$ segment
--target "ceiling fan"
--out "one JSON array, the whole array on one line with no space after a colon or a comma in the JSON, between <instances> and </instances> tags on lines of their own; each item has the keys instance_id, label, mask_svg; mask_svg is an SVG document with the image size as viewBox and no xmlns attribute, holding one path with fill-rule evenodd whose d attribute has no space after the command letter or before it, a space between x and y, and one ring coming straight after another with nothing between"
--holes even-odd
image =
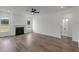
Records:
<instances>
[{"instance_id":1,"label":"ceiling fan","mask_svg":"<svg viewBox=\"0 0 79 59\"><path fill-rule=\"evenodd\" d=\"M29 11L32 15L37 14L39 14L39 11L36 9L32 8L31 11ZM26 11L28 11L27 9Z\"/></svg>"}]
</instances>

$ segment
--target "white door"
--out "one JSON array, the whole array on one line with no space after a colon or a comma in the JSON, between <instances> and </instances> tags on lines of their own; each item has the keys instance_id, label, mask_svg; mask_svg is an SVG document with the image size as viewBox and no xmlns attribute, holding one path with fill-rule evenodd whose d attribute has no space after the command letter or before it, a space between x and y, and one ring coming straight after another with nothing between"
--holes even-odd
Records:
<instances>
[{"instance_id":1,"label":"white door","mask_svg":"<svg viewBox=\"0 0 79 59\"><path fill-rule=\"evenodd\" d=\"M68 19L63 19L62 22L62 34L60 35L64 36L68 36Z\"/></svg>"}]
</instances>

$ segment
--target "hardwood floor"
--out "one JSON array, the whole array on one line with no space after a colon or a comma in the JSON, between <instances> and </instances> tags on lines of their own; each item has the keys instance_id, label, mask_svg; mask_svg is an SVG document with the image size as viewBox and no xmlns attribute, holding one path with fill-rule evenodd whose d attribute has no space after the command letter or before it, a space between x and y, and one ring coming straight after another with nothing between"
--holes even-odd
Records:
<instances>
[{"instance_id":1,"label":"hardwood floor","mask_svg":"<svg viewBox=\"0 0 79 59\"><path fill-rule=\"evenodd\" d=\"M60 39L53 37L43 35L34 33L28 33L30 34L26 34L12 37L8 37L0 38L0 52L78 52L79 50L78 45L75 41L74 43L70 38L64 38L64 37Z\"/></svg>"}]
</instances>

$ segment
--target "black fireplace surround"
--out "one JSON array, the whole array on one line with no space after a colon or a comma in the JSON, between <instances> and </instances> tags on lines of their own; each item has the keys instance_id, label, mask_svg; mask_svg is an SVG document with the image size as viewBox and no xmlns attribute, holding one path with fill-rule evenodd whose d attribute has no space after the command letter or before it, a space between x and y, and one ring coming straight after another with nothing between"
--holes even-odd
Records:
<instances>
[{"instance_id":1,"label":"black fireplace surround","mask_svg":"<svg viewBox=\"0 0 79 59\"><path fill-rule=\"evenodd\" d=\"M19 35L24 34L24 27L16 27L16 35Z\"/></svg>"}]
</instances>

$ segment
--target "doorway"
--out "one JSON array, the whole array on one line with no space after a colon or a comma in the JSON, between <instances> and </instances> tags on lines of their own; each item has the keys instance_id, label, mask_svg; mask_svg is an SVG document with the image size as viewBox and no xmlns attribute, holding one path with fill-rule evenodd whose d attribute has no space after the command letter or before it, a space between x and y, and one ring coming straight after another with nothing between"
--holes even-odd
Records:
<instances>
[{"instance_id":1,"label":"doorway","mask_svg":"<svg viewBox=\"0 0 79 59\"><path fill-rule=\"evenodd\" d=\"M72 40L72 23L71 18L72 20L71 15L66 15L68 16L65 16L62 20L61 33L61 38L65 39L69 39Z\"/></svg>"},{"instance_id":2,"label":"doorway","mask_svg":"<svg viewBox=\"0 0 79 59\"><path fill-rule=\"evenodd\" d=\"M27 33L32 32L33 31L32 27L33 29L32 25L33 27L32 23L33 25L32 21L33 23L33 18L32 17L28 17L27 20L27 28L26 26Z\"/></svg>"},{"instance_id":3,"label":"doorway","mask_svg":"<svg viewBox=\"0 0 79 59\"><path fill-rule=\"evenodd\" d=\"M68 21L70 20L66 19L63 19L62 22L62 31L61 35L64 36L68 36Z\"/></svg>"}]
</instances>

